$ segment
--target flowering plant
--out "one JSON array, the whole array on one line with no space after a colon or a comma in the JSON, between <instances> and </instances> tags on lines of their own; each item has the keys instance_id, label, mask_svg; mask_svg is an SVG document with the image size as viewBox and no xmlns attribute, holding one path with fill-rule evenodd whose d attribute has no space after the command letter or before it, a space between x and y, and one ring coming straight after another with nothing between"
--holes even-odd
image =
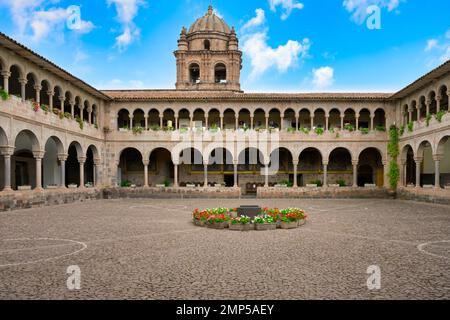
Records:
<instances>
[{"instance_id":1,"label":"flowering plant","mask_svg":"<svg viewBox=\"0 0 450 320\"><path fill-rule=\"evenodd\" d=\"M193 220L196 221L202 221L204 222L208 220L208 219L211 215L211 213L207 210L200 211L199 209L195 209L193 213Z\"/></svg>"},{"instance_id":2,"label":"flowering plant","mask_svg":"<svg viewBox=\"0 0 450 320\"><path fill-rule=\"evenodd\" d=\"M32 103L34 112L38 112L41 108L41 106L36 102L34 102Z\"/></svg>"},{"instance_id":3,"label":"flowering plant","mask_svg":"<svg viewBox=\"0 0 450 320\"><path fill-rule=\"evenodd\" d=\"M240 224L245 225L250 224L251 221L250 217L244 215L236 218L232 218L231 220L231 224L235 225Z\"/></svg>"},{"instance_id":4,"label":"flowering plant","mask_svg":"<svg viewBox=\"0 0 450 320\"><path fill-rule=\"evenodd\" d=\"M281 214L280 210L277 208L270 209L266 207L262 209L262 214L268 216L272 217L276 222L279 218Z\"/></svg>"},{"instance_id":5,"label":"flowering plant","mask_svg":"<svg viewBox=\"0 0 450 320\"><path fill-rule=\"evenodd\" d=\"M227 222L229 218L228 217L226 214L220 214L218 215L211 215L207 220L207 222L211 224L216 223L222 223Z\"/></svg>"},{"instance_id":6,"label":"flowering plant","mask_svg":"<svg viewBox=\"0 0 450 320\"><path fill-rule=\"evenodd\" d=\"M295 222L297 221L306 219L307 216L303 210L296 208L288 208L281 211L281 221L286 222Z\"/></svg>"},{"instance_id":7,"label":"flowering plant","mask_svg":"<svg viewBox=\"0 0 450 320\"><path fill-rule=\"evenodd\" d=\"M255 217L254 222L256 224L272 224L276 222L276 221L272 216L268 215L262 215L264 216L259 216Z\"/></svg>"}]
</instances>

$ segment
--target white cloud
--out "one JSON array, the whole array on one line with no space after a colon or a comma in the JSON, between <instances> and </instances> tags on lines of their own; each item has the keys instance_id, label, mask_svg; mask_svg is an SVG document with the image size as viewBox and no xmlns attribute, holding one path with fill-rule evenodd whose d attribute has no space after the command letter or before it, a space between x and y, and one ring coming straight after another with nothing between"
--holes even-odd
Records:
<instances>
[{"instance_id":1,"label":"white cloud","mask_svg":"<svg viewBox=\"0 0 450 320\"><path fill-rule=\"evenodd\" d=\"M256 16L248 21L242 28L242 30L248 29L254 27L260 26L260 25L264 24L265 20L265 13L263 9L260 8L255 10L256 14Z\"/></svg>"},{"instance_id":2,"label":"white cloud","mask_svg":"<svg viewBox=\"0 0 450 320\"><path fill-rule=\"evenodd\" d=\"M317 69L313 69L313 78L312 82L315 88L318 89L322 89L331 86L334 82L334 70L332 67L326 66L327 67L322 67Z\"/></svg>"},{"instance_id":3,"label":"white cloud","mask_svg":"<svg viewBox=\"0 0 450 320\"><path fill-rule=\"evenodd\" d=\"M450 28L445 34L437 39L432 39L428 40L424 51L430 54L430 60L428 64L432 65L444 63L450 59Z\"/></svg>"},{"instance_id":4,"label":"white cloud","mask_svg":"<svg viewBox=\"0 0 450 320\"><path fill-rule=\"evenodd\" d=\"M140 35L140 29L135 25L133 21L138 13L139 7L146 5L146 2L142 0L107 0L108 6L114 5L116 9L117 15L117 20L121 23L123 31L122 34L116 37L116 42L115 46L121 51L125 49L129 45Z\"/></svg>"},{"instance_id":5,"label":"white cloud","mask_svg":"<svg viewBox=\"0 0 450 320\"><path fill-rule=\"evenodd\" d=\"M399 7L400 3L407 0L344 0L343 5L348 12L352 13L352 20L360 24L364 22L367 17L367 8L372 5L375 5L381 8L386 8L390 13Z\"/></svg>"},{"instance_id":6,"label":"white cloud","mask_svg":"<svg viewBox=\"0 0 450 320\"><path fill-rule=\"evenodd\" d=\"M38 0L0 0L0 5L5 6L10 10L12 18L19 36L27 36L27 31L31 30L31 39L36 42L46 39L64 38L64 30L69 14L66 8L57 7L48 9L45 9L45 5L52 4L57 4L60 0L52 0L48 1ZM72 31L80 33L88 33L95 27L92 22L80 20L80 23L77 29Z\"/></svg>"},{"instance_id":7,"label":"white cloud","mask_svg":"<svg viewBox=\"0 0 450 320\"><path fill-rule=\"evenodd\" d=\"M438 40L436 39L431 39L427 41L427 45L425 49L425 52L428 52L432 50L436 47L438 46Z\"/></svg>"},{"instance_id":8,"label":"white cloud","mask_svg":"<svg viewBox=\"0 0 450 320\"><path fill-rule=\"evenodd\" d=\"M296 9L300 10L304 8L304 5L301 3L299 3L294 0L269 0L270 8L272 11L276 12L276 8L277 6L281 6L283 10L283 15L282 13L281 19L284 20L288 19L293 10Z\"/></svg>"},{"instance_id":9,"label":"white cloud","mask_svg":"<svg viewBox=\"0 0 450 320\"><path fill-rule=\"evenodd\" d=\"M274 48L268 45L268 28L257 28L261 30L249 31L250 27L262 26L265 21L263 9L256 9L256 16L243 25L241 30L242 48L243 53L249 58L251 66L250 78L253 79L263 74L272 67L281 72L285 72L290 68L296 65L301 57L303 59L307 57L311 45L308 38L303 39L301 42L293 40L289 40L283 45Z\"/></svg>"}]
</instances>

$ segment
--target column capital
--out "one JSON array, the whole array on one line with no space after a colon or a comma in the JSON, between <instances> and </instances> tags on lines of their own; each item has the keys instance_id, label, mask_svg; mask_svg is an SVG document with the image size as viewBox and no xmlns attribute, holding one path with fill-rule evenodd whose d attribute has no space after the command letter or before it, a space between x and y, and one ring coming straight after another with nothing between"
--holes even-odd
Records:
<instances>
[{"instance_id":1,"label":"column capital","mask_svg":"<svg viewBox=\"0 0 450 320\"><path fill-rule=\"evenodd\" d=\"M96 166L101 165L101 159L99 158L94 158L94 165Z\"/></svg>"},{"instance_id":2,"label":"column capital","mask_svg":"<svg viewBox=\"0 0 450 320\"><path fill-rule=\"evenodd\" d=\"M78 157L78 161L79 163L84 165L86 161L87 158L85 157Z\"/></svg>"},{"instance_id":3,"label":"column capital","mask_svg":"<svg viewBox=\"0 0 450 320\"><path fill-rule=\"evenodd\" d=\"M359 160L352 160L352 164L353 166L357 166L359 164Z\"/></svg>"},{"instance_id":4,"label":"column capital","mask_svg":"<svg viewBox=\"0 0 450 320\"><path fill-rule=\"evenodd\" d=\"M400 160L399 158L400 165L404 166L405 164L406 166L407 160L408 159L405 159L401 158Z\"/></svg>"},{"instance_id":5,"label":"column capital","mask_svg":"<svg viewBox=\"0 0 450 320\"><path fill-rule=\"evenodd\" d=\"M75 100L71 100L70 99L69 104L71 107L75 106L76 102Z\"/></svg>"},{"instance_id":6,"label":"column capital","mask_svg":"<svg viewBox=\"0 0 450 320\"><path fill-rule=\"evenodd\" d=\"M129 119L133 119L134 117L134 115L130 114L129 117Z\"/></svg>"},{"instance_id":7,"label":"column capital","mask_svg":"<svg viewBox=\"0 0 450 320\"><path fill-rule=\"evenodd\" d=\"M68 157L68 154L58 154L57 156L59 161L66 161Z\"/></svg>"},{"instance_id":8,"label":"column capital","mask_svg":"<svg viewBox=\"0 0 450 320\"><path fill-rule=\"evenodd\" d=\"M442 161L443 159L443 154L434 154L433 157L433 161Z\"/></svg>"},{"instance_id":9,"label":"column capital","mask_svg":"<svg viewBox=\"0 0 450 320\"><path fill-rule=\"evenodd\" d=\"M144 166L148 166L150 162L149 160L144 160L142 161Z\"/></svg>"},{"instance_id":10,"label":"column capital","mask_svg":"<svg viewBox=\"0 0 450 320\"><path fill-rule=\"evenodd\" d=\"M65 101L65 96L60 96L58 97L61 102Z\"/></svg>"},{"instance_id":11,"label":"column capital","mask_svg":"<svg viewBox=\"0 0 450 320\"><path fill-rule=\"evenodd\" d=\"M20 84L25 85L29 82L28 81L26 78L19 78L18 81Z\"/></svg>"},{"instance_id":12,"label":"column capital","mask_svg":"<svg viewBox=\"0 0 450 320\"><path fill-rule=\"evenodd\" d=\"M324 166L328 166L329 164L329 160L323 160L322 163Z\"/></svg>"},{"instance_id":13,"label":"column capital","mask_svg":"<svg viewBox=\"0 0 450 320\"><path fill-rule=\"evenodd\" d=\"M420 165L422 163L423 159L423 157L414 157L414 161L416 162L416 165Z\"/></svg>"},{"instance_id":14,"label":"column capital","mask_svg":"<svg viewBox=\"0 0 450 320\"><path fill-rule=\"evenodd\" d=\"M33 152L33 156L36 160L40 159L39 160L43 159L44 155L45 155L45 151L39 150L41 151L33 151L32 154Z\"/></svg>"},{"instance_id":15,"label":"column capital","mask_svg":"<svg viewBox=\"0 0 450 320\"><path fill-rule=\"evenodd\" d=\"M4 77L9 77L11 76L11 72L7 70L3 70L2 72L1 70L1 75Z\"/></svg>"},{"instance_id":16,"label":"column capital","mask_svg":"<svg viewBox=\"0 0 450 320\"><path fill-rule=\"evenodd\" d=\"M174 165L175 166L179 166L179 162L177 161L172 161Z\"/></svg>"},{"instance_id":17,"label":"column capital","mask_svg":"<svg viewBox=\"0 0 450 320\"><path fill-rule=\"evenodd\" d=\"M54 91L52 91L50 90L46 92L48 96L53 97L54 95Z\"/></svg>"},{"instance_id":18,"label":"column capital","mask_svg":"<svg viewBox=\"0 0 450 320\"><path fill-rule=\"evenodd\" d=\"M37 91L41 91L42 90L42 86L40 85L35 85L33 88Z\"/></svg>"},{"instance_id":19,"label":"column capital","mask_svg":"<svg viewBox=\"0 0 450 320\"><path fill-rule=\"evenodd\" d=\"M293 160L293 165L298 166L299 162L299 160Z\"/></svg>"},{"instance_id":20,"label":"column capital","mask_svg":"<svg viewBox=\"0 0 450 320\"><path fill-rule=\"evenodd\" d=\"M0 154L4 156L12 156L14 153L15 147L11 146L2 146L4 147L0 147Z\"/></svg>"}]
</instances>

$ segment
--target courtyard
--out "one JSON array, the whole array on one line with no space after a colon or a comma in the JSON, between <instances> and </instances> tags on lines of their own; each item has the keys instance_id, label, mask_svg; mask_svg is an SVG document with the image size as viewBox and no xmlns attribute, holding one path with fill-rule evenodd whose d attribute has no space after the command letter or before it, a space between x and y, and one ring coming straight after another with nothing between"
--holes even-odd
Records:
<instances>
[{"instance_id":1,"label":"courtyard","mask_svg":"<svg viewBox=\"0 0 450 320\"><path fill-rule=\"evenodd\" d=\"M448 206L393 200L195 200L105 200L0 213L0 299L261 299L450 299L450 218ZM234 207L257 203L261 205L281 208L295 206L305 209L309 215L308 224L298 229L261 232L237 232L195 227L191 221L192 209L219 206ZM381 290L369 290L367 286L367 268L373 264L381 268ZM81 289L70 291L67 286L67 267L76 265L81 270Z\"/></svg>"}]
</instances>

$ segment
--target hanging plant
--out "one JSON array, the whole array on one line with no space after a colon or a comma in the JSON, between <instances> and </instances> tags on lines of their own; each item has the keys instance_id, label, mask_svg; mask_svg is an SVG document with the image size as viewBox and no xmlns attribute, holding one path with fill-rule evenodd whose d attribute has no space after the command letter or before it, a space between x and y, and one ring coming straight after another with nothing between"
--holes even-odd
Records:
<instances>
[{"instance_id":1,"label":"hanging plant","mask_svg":"<svg viewBox=\"0 0 450 320\"><path fill-rule=\"evenodd\" d=\"M0 89L0 96L3 101L4 101L8 100L10 96L9 95L4 89Z\"/></svg>"},{"instance_id":2,"label":"hanging plant","mask_svg":"<svg viewBox=\"0 0 450 320\"><path fill-rule=\"evenodd\" d=\"M399 155L399 130L396 126L392 126L389 132L390 136L390 140L388 146L388 153L391 158L388 175L390 180L390 186L392 190L396 190L398 186L400 172L397 159Z\"/></svg>"},{"instance_id":3,"label":"hanging plant","mask_svg":"<svg viewBox=\"0 0 450 320\"><path fill-rule=\"evenodd\" d=\"M426 119L426 126L428 127L430 124L431 118L432 120L432 115L431 114L427 114Z\"/></svg>"}]
</instances>

